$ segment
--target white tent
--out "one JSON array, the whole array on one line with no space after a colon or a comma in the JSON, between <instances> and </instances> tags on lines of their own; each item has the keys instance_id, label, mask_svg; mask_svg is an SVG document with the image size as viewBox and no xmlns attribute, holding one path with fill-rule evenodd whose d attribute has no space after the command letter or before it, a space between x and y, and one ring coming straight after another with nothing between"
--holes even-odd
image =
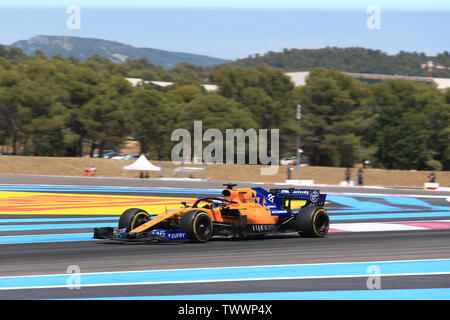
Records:
<instances>
[{"instance_id":1,"label":"white tent","mask_svg":"<svg viewBox=\"0 0 450 320\"><path fill-rule=\"evenodd\" d=\"M140 156L135 162L130 165L126 166L123 167L124 170L128 170L145 171L159 171L162 169L159 167L155 166L149 162L145 156L146 155L140 155Z\"/></svg>"}]
</instances>

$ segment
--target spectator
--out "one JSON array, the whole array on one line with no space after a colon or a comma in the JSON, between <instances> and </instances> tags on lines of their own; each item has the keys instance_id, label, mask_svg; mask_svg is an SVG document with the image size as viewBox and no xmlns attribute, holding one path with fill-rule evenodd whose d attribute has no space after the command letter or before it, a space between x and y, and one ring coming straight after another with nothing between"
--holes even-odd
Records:
<instances>
[{"instance_id":1,"label":"spectator","mask_svg":"<svg viewBox=\"0 0 450 320\"><path fill-rule=\"evenodd\" d=\"M350 185L351 179L351 172L350 168L347 168L345 172L345 181L346 181L348 185Z\"/></svg>"},{"instance_id":2,"label":"spectator","mask_svg":"<svg viewBox=\"0 0 450 320\"><path fill-rule=\"evenodd\" d=\"M434 173L435 172L431 172L429 176L428 177L430 183L435 183L436 179L436 177Z\"/></svg>"},{"instance_id":3,"label":"spectator","mask_svg":"<svg viewBox=\"0 0 450 320\"><path fill-rule=\"evenodd\" d=\"M363 170L364 169L360 168L357 174L358 178L358 185L360 186L364 185L363 180Z\"/></svg>"},{"instance_id":4,"label":"spectator","mask_svg":"<svg viewBox=\"0 0 450 320\"><path fill-rule=\"evenodd\" d=\"M290 165L287 170L287 180L291 180L292 179L292 175L293 169Z\"/></svg>"},{"instance_id":5,"label":"spectator","mask_svg":"<svg viewBox=\"0 0 450 320\"><path fill-rule=\"evenodd\" d=\"M90 171L91 176L94 177L96 176L96 167L95 166L91 166Z\"/></svg>"},{"instance_id":6,"label":"spectator","mask_svg":"<svg viewBox=\"0 0 450 320\"><path fill-rule=\"evenodd\" d=\"M89 176L90 171L89 166L86 165L84 168L84 176L87 177Z\"/></svg>"}]
</instances>

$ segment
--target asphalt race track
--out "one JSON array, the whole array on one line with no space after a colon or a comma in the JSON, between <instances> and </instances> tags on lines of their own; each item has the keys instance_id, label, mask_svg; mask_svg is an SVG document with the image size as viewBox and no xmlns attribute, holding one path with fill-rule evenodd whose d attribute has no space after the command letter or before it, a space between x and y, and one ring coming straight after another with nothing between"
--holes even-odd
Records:
<instances>
[{"instance_id":1,"label":"asphalt race track","mask_svg":"<svg viewBox=\"0 0 450 320\"><path fill-rule=\"evenodd\" d=\"M91 239L94 226L116 226L120 213L128 207L140 207L154 212L177 207L180 201L190 201L200 195L218 195L224 182L195 182L125 179L113 179L0 175L0 299L160 299L165 300L230 299L450 299L450 192L403 188L362 188L316 187L328 195L326 207L330 214L331 224L329 235L322 239L306 239L294 234L271 236L261 239L231 240L215 240L202 244L125 244ZM270 189L272 185L253 185Z\"/></svg>"}]
</instances>

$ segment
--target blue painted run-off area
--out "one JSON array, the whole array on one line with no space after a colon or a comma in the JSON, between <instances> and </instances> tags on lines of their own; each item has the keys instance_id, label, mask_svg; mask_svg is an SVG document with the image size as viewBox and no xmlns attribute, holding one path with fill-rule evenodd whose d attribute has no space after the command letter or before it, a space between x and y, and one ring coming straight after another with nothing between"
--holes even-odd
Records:
<instances>
[{"instance_id":1,"label":"blue painted run-off area","mask_svg":"<svg viewBox=\"0 0 450 320\"><path fill-rule=\"evenodd\" d=\"M325 278L342 277L366 277L375 275L374 270L376 270L376 275L383 276L383 275L434 274L450 273L450 260L428 260L406 261L380 262L346 263L299 265L263 266L249 267L210 268L146 271L115 272L80 274L80 285L90 285L99 286L103 285L126 284L135 285L149 283L156 284L209 281L214 282L218 281L278 279L307 278L314 278L321 277ZM0 277L0 289L13 288L65 287L74 274L62 274L60 275L22 276L12 277Z\"/></svg>"},{"instance_id":2,"label":"blue painted run-off area","mask_svg":"<svg viewBox=\"0 0 450 320\"><path fill-rule=\"evenodd\" d=\"M316 291L294 292L273 292L251 293L210 294L190 295L160 296L144 296L93 298L83 299L80 300L183 300L218 300L222 301L239 300L450 300L450 288L434 288L430 289L411 289L369 290L352 290L330 291ZM223 304L229 304L224 302Z\"/></svg>"}]
</instances>

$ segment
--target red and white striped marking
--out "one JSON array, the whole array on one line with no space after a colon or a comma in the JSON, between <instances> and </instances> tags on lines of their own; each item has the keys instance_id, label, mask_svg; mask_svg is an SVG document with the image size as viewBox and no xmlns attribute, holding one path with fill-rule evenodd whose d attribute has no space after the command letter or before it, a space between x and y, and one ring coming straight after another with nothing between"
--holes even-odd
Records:
<instances>
[{"instance_id":1,"label":"red and white striped marking","mask_svg":"<svg viewBox=\"0 0 450 320\"><path fill-rule=\"evenodd\" d=\"M329 231L330 233L337 232L366 232L389 231L397 231L420 230L450 229L450 220L427 220L423 221L383 222L375 222L353 223L331 223Z\"/></svg>"},{"instance_id":2,"label":"red and white striped marking","mask_svg":"<svg viewBox=\"0 0 450 320\"><path fill-rule=\"evenodd\" d=\"M432 73L433 69L450 70L450 67L446 66L436 65L432 62L434 61L429 61L429 62L425 64L421 64L421 68L423 69L427 69L428 71L428 77L432 78Z\"/></svg>"}]
</instances>

